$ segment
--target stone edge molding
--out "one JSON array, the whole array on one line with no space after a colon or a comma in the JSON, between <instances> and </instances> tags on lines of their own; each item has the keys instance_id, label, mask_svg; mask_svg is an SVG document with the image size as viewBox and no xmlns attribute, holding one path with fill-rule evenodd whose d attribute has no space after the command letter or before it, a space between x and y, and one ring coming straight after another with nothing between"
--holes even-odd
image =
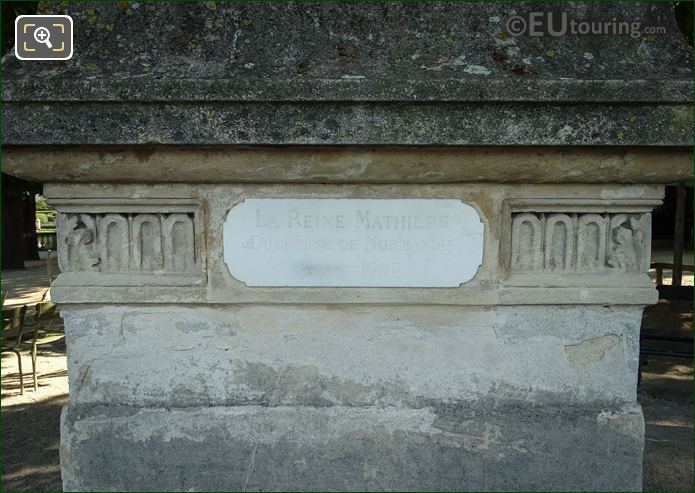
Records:
<instances>
[{"instance_id":1,"label":"stone edge molding","mask_svg":"<svg viewBox=\"0 0 695 493\"><path fill-rule=\"evenodd\" d=\"M96 149L88 146L60 147L3 146L3 171L31 181L85 183L327 183L472 183L487 182L527 184L542 183L584 184L589 183L671 183L692 180L692 148L653 148L643 147L618 150L596 148L523 146L507 148L483 147L436 147L406 146L385 148L360 146L291 147L275 148L266 146L249 148L222 146L206 146L205 151L189 146L148 145L141 148L122 146L106 146Z\"/></svg>"},{"instance_id":2,"label":"stone edge molding","mask_svg":"<svg viewBox=\"0 0 695 493\"><path fill-rule=\"evenodd\" d=\"M55 280L53 293L57 301L67 303L186 303L197 304L238 303L304 303L496 305L533 304L650 304L656 300L656 292L646 273L650 254L651 210L662 201L651 192L641 198L629 198L631 189L613 191L603 198L577 199L543 198L503 199L502 214L480 211L482 221L487 222L484 258L485 269L464 285L450 288L360 287L317 288L267 287L248 287L233 278L224 268L222 249L208 242L216 234L210 229L206 198L111 198L51 199L60 213L58 239L62 274ZM212 259L213 269L209 272L208 258Z\"/></svg>"},{"instance_id":3,"label":"stone edge molding","mask_svg":"<svg viewBox=\"0 0 695 493\"><path fill-rule=\"evenodd\" d=\"M552 103L535 104L513 103L425 102L403 103L345 102L211 102L171 104L161 102L135 103L102 102L92 103L41 103L6 102L3 107L3 145L94 145L105 146L161 144L166 145L225 145L244 146L289 145L460 146L513 146L528 145L551 146L609 146L623 148L634 146L683 147L693 145L692 105L675 103L612 103L608 104ZM110 125L93 126L95 118ZM129 125L116 124L127 120ZM276 122L290 122L284 126Z\"/></svg>"}]
</instances>

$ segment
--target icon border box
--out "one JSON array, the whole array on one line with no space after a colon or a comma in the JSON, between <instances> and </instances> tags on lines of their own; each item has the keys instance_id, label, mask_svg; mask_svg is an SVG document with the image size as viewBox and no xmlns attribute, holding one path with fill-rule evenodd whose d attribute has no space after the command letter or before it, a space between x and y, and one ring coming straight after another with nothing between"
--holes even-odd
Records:
<instances>
[{"instance_id":1,"label":"icon border box","mask_svg":"<svg viewBox=\"0 0 695 493\"><path fill-rule=\"evenodd\" d=\"M72 58L74 51L74 46L73 42L74 38L74 25L72 17L70 15L62 14L40 15L42 14L25 14L18 16L15 20L15 55L17 59L28 61L64 61ZM31 17L54 18L69 19L70 29L69 28L70 36L70 51L67 56L59 57L52 57L48 58L44 57L39 58L19 56L18 43L18 27L19 21L23 18L33 18Z\"/></svg>"}]
</instances>

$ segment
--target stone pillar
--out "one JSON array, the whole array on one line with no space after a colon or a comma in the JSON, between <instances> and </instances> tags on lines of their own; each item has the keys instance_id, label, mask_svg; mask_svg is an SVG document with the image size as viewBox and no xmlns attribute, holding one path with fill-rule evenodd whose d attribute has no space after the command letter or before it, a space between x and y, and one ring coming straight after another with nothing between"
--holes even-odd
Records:
<instances>
[{"instance_id":1,"label":"stone pillar","mask_svg":"<svg viewBox=\"0 0 695 493\"><path fill-rule=\"evenodd\" d=\"M690 179L692 143L691 51L667 8L648 4L615 5L590 11L578 3L561 6L572 18L639 20L644 26L667 26L667 33L648 40L626 36L513 37L504 27L504 19L521 14L518 4L361 4L349 10L330 4L207 4L47 8L75 17L75 57L59 66L4 59L4 171L45 184L45 196L59 210L58 237L61 273L51 289L65 319L71 399L61 423L61 460L65 490L640 490L645 426L636 393L642 307L658 300L649 276L652 209L660 203L665 183ZM535 10L550 11L558 6L533 4Z\"/></svg>"}]
</instances>

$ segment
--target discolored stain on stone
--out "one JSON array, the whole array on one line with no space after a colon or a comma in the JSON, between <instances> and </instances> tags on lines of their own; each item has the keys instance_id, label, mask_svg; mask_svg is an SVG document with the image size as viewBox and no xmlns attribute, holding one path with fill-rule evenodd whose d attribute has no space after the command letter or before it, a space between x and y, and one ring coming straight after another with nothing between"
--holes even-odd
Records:
<instances>
[{"instance_id":1,"label":"discolored stain on stone","mask_svg":"<svg viewBox=\"0 0 695 493\"><path fill-rule=\"evenodd\" d=\"M618 343L620 338L614 334L608 334L608 335L587 339L579 343L565 346L565 351L571 364L578 366L586 366L591 363L601 360L610 349Z\"/></svg>"}]
</instances>

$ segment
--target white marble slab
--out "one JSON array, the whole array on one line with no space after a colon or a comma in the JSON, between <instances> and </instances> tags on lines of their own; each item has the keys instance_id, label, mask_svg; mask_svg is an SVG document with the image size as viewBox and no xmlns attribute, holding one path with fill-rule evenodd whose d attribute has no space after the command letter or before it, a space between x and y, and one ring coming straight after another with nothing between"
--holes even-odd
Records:
<instances>
[{"instance_id":1,"label":"white marble slab","mask_svg":"<svg viewBox=\"0 0 695 493\"><path fill-rule=\"evenodd\" d=\"M250 286L401 287L455 287L473 278L482 261L484 225L475 209L459 200L451 199L248 199L233 207L229 212L224 225L224 259L233 277Z\"/></svg>"}]
</instances>

